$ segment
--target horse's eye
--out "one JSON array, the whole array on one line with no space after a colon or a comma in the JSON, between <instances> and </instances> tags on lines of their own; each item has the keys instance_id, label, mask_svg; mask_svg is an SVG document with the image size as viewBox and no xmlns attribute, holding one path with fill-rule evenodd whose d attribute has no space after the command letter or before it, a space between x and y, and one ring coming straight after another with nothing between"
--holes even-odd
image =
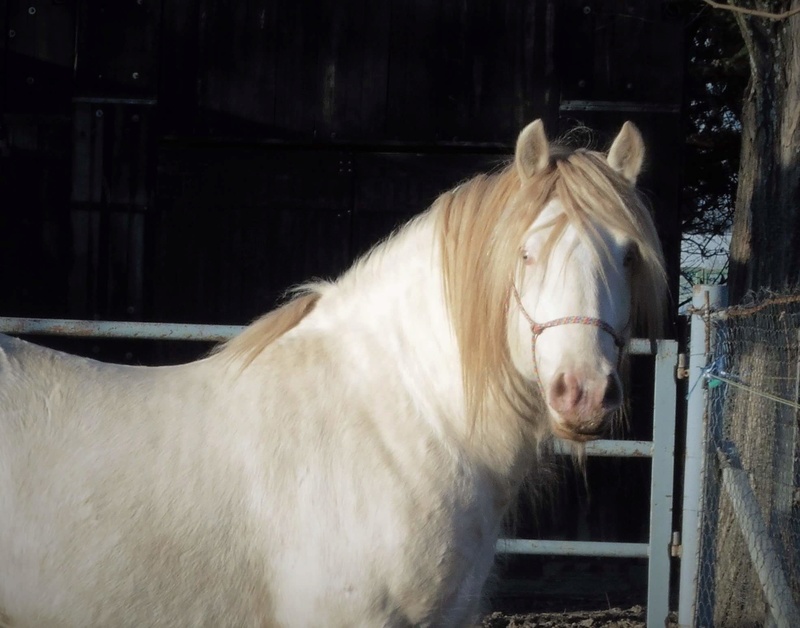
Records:
<instances>
[{"instance_id":1,"label":"horse's eye","mask_svg":"<svg viewBox=\"0 0 800 628\"><path fill-rule=\"evenodd\" d=\"M637 253L636 248L632 246L628 248L628 249L623 260L623 267L629 268L633 266L636 261L637 257Z\"/></svg>"}]
</instances>

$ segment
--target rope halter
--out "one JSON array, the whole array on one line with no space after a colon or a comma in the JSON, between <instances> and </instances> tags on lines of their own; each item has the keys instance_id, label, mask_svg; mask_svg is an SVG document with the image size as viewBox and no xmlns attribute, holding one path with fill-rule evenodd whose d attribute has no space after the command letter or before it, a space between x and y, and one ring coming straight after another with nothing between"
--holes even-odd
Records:
<instances>
[{"instance_id":1,"label":"rope halter","mask_svg":"<svg viewBox=\"0 0 800 628\"><path fill-rule=\"evenodd\" d=\"M609 324L601 319L587 316L570 316L558 318L542 323L536 323L523 306L517 287L513 286L514 295L521 312L529 324L532 334L531 344L533 365L536 379L540 381L536 356L536 342L539 336L547 329L557 326L579 324L597 327L611 336L618 350L617 368L619 368L622 358L622 351L626 344L625 336L619 333ZM629 323L624 327L627 329Z\"/></svg>"}]
</instances>

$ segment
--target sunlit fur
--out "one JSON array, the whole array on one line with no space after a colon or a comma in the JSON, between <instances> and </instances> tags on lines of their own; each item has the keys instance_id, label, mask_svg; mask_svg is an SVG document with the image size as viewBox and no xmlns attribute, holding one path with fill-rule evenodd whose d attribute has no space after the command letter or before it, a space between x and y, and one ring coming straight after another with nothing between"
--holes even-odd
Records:
<instances>
[{"instance_id":1,"label":"sunlit fur","mask_svg":"<svg viewBox=\"0 0 800 628\"><path fill-rule=\"evenodd\" d=\"M312 291L297 290L298 294L291 300L255 321L240 334L225 344L221 345L214 350L215 354L223 351L228 358L241 360L241 364L244 368L251 363L253 359L275 340L296 326L315 307L320 295Z\"/></svg>"},{"instance_id":2,"label":"sunlit fur","mask_svg":"<svg viewBox=\"0 0 800 628\"><path fill-rule=\"evenodd\" d=\"M661 312L663 277L658 241L650 217L629 184L598 153L553 151L547 166L522 184L515 168L477 177L442 195L430 208L360 260L338 280L304 285L293 299L206 358L187 365L154 368L107 365L0 336L0 616L7 626L436 626L464 626L476 615L503 516L531 466L544 473L552 449L551 428L538 386L515 368L510 344L521 321L512 304L512 284L523 275L520 244L544 206L556 196L590 247L596 240L589 224L607 225L631 237L641 255L632 275L634 310L653 325ZM559 249L555 235L544 248Z\"/></svg>"}]
</instances>

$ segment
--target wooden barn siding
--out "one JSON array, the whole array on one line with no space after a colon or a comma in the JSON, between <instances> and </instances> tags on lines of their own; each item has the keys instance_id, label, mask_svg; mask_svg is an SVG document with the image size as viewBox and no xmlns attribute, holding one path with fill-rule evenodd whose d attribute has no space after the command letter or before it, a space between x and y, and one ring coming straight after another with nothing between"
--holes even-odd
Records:
<instances>
[{"instance_id":1,"label":"wooden barn siding","mask_svg":"<svg viewBox=\"0 0 800 628\"><path fill-rule=\"evenodd\" d=\"M668 0L657 1L637 0L569 0L562 5L558 25L558 72L561 83L561 101L583 100L640 103L647 105L681 105L684 62L684 25L680 14L673 14L675 2Z\"/></svg>"},{"instance_id":2,"label":"wooden barn siding","mask_svg":"<svg viewBox=\"0 0 800 628\"><path fill-rule=\"evenodd\" d=\"M301 0L297 2L266 0L228 4L207 0L164 0L161 106L167 133L215 136L248 133L249 137L311 142L412 142L424 145L443 140L506 143L529 116L546 112L557 108L553 86L553 17L556 1L434 2L427 0L376 2L372 0Z\"/></svg>"},{"instance_id":3,"label":"wooden barn siding","mask_svg":"<svg viewBox=\"0 0 800 628\"><path fill-rule=\"evenodd\" d=\"M69 113L75 23L74 12L70 7L61 5L30 13L31 4L9 1L0 3L0 22L3 48L0 60L0 225L3 240L0 249L0 277L3 287L0 303L8 314L51 313L62 311L67 298L68 278L65 265L71 256L69 234L64 232L69 223L70 147L71 123Z\"/></svg>"},{"instance_id":4,"label":"wooden barn siding","mask_svg":"<svg viewBox=\"0 0 800 628\"><path fill-rule=\"evenodd\" d=\"M170 320L244 322L271 308L287 288L314 277L333 278L348 267L354 259L395 228L430 204L441 190L455 185L468 173L493 168L499 158L481 154L435 155L253 147L195 145L185 146L174 143L161 150L159 168L160 217L157 266L162 270L156 284L155 300L168 308L164 316Z\"/></svg>"},{"instance_id":5,"label":"wooden barn siding","mask_svg":"<svg viewBox=\"0 0 800 628\"><path fill-rule=\"evenodd\" d=\"M650 144L652 161L644 182L651 194L672 269L676 266L680 143L681 25L668 18L660 2L416 0L377 2L364 0L212 2L208 0L74 1L41 4L4 0L2 15L8 26L2 101L4 117L2 170L4 234L20 234L3 247L1 271L11 287L3 306L11 314L242 323L272 306L284 288L312 275L333 276L399 223L428 205L441 190L506 158L519 128L533 117L544 117L552 134L582 121L601 130L597 145L602 148L625 118L637 120ZM559 110L561 104L575 102L633 102L626 113L612 109Z\"/></svg>"}]
</instances>

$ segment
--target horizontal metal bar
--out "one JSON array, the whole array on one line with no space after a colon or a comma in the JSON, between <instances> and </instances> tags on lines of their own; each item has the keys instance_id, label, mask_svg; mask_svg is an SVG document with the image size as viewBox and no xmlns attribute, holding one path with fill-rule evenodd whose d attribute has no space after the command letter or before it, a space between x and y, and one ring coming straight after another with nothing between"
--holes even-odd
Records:
<instances>
[{"instance_id":1,"label":"horizontal metal bar","mask_svg":"<svg viewBox=\"0 0 800 628\"><path fill-rule=\"evenodd\" d=\"M629 101L565 100L560 103L559 108L560 111L587 111L610 112L653 113L670 113L675 114L680 112L680 104L670 103L656 103Z\"/></svg>"},{"instance_id":2,"label":"horizontal metal bar","mask_svg":"<svg viewBox=\"0 0 800 628\"><path fill-rule=\"evenodd\" d=\"M496 542L496 553L535 555L591 556L597 557L647 558L649 554L649 545L644 543L591 542L587 541L508 539L507 539L500 539Z\"/></svg>"},{"instance_id":3,"label":"horizontal metal bar","mask_svg":"<svg viewBox=\"0 0 800 628\"><path fill-rule=\"evenodd\" d=\"M245 327L233 325L214 325L179 323L163 323L53 319L0 317L0 332L20 334L56 335L86 337L109 338L161 339L218 342L228 340L241 332Z\"/></svg>"},{"instance_id":4,"label":"horizontal metal bar","mask_svg":"<svg viewBox=\"0 0 800 628\"><path fill-rule=\"evenodd\" d=\"M72 102L75 103L99 105L108 104L117 104L141 106L154 106L158 104L157 99L147 98L129 98L109 97L87 96L72 97Z\"/></svg>"},{"instance_id":5,"label":"horizontal metal bar","mask_svg":"<svg viewBox=\"0 0 800 628\"><path fill-rule=\"evenodd\" d=\"M150 323L126 321L108 321L11 317L0 317L0 332L9 333L53 335L71 335L110 338L133 338L217 341L228 340L242 331L245 326L227 325L214 325L179 323ZM635 338L630 341L629 353L636 355L653 355L656 350L655 344L646 339Z\"/></svg>"},{"instance_id":6,"label":"horizontal metal bar","mask_svg":"<svg viewBox=\"0 0 800 628\"><path fill-rule=\"evenodd\" d=\"M656 343L644 338L634 338L630 340L628 347L628 353L632 355L655 355L657 351Z\"/></svg>"},{"instance_id":7,"label":"horizontal metal bar","mask_svg":"<svg viewBox=\"0 0 800 628\"><path fill-rule=\"evenodd\" d=\"M596 457L652 457L653 451L653 443L649 441L596 440L585 443L586 455ZM556 454L567 455L571 453L571 445L561 440L556 440L555 447Z\"/></svg>"},{"instance_id":8,"label":"horizontal metal bar","mask_svg":"<svg viewBox=\"0 0 800 628\"><path fill-rule=\"evenodd\" d=\"M246 327L233 325L208 325L204 324L104 321L7 317L0 317L0 332L18 334L52 335L101 338L122 338L176 340L219 342L228 340L241 332ZM626 441L598 440L586 444L586 454L590 456L605 457L648 457L652 455L652 443L648 441ZM571 449L566 443L556 441L556 453L568 455Z\"/></svg>"}]
</instances>

